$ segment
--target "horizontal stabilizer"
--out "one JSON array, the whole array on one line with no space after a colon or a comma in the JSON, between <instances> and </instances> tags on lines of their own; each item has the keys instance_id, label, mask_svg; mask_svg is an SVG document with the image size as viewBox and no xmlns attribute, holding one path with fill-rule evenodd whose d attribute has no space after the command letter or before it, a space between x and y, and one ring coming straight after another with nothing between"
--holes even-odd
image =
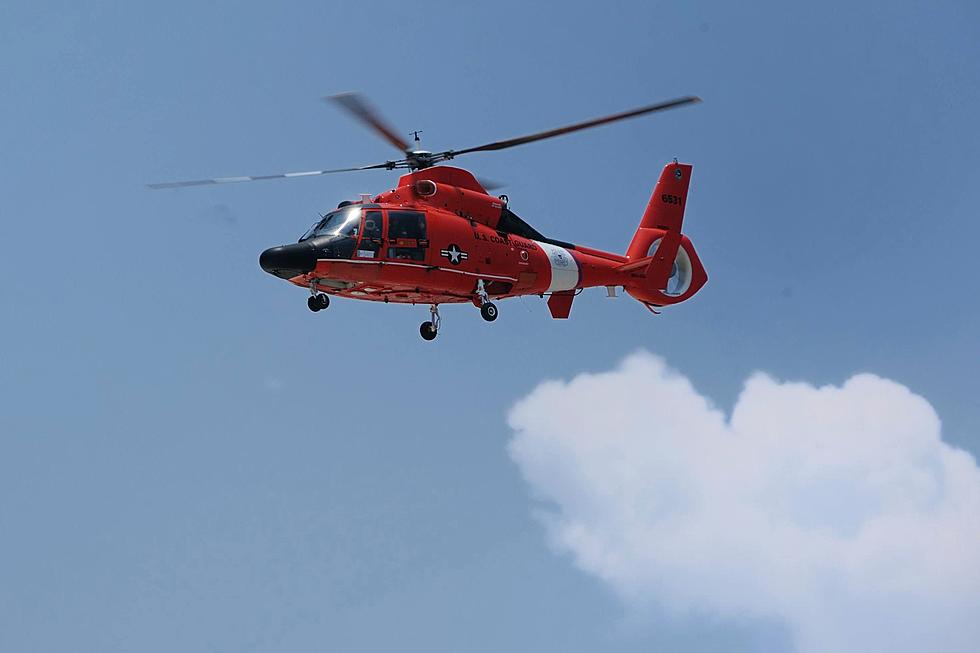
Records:
<instances>
[{"instance_id":1,"label":"horizontal stabilizer","mask_svg":"<svg viewBox=\"0 0 980 653\"><path fill-rule=\"evenodd\" d=\"M646 256L631 262L623 264L617 267L616 270L620 272L627 273L634 272L645 269L653 260L653 256Z\"/></svg>"},{"instance_id":2,"label":"horizontal stabilizer","mask_svg":"<svg viewBox=\"0 0 980 653\"><path fill-rule=\"evenodd\" d=\"M653 254L653 259L646 271L646 276L652 287L662 291L667 287L668 281L676 272L675 263L681 242L681 234L677 231L671 231L666 234Z\"/></svg>"}]
</instances>

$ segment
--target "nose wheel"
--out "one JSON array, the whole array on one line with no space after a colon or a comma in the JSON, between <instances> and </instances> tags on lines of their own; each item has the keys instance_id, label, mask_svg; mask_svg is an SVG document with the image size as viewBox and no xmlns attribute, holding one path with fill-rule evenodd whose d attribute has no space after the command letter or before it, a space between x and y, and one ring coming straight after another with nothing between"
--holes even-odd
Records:
<instances>
[{"instance_id":1,"label":"nose wheel","mask_svg":"<svg viewBox=\"0 0 980 653\"><path fill-rule=\"evenodd\" d=\"M328 295L317 290L316 285L316 279L312 279L309 286L310 296L308 299L308 307L313 313L328 308L330 303L330 299Z\"/></svg>"},{"instance_id":2,"label":"nose wheel","mask_svg":"<svg viewBox=\"0 0 980 653\"><path fill-rule=\"evenodd\" d=\"M429 321L423 322L420 326L420 334L423 339L427 341L435 340L441 324L441 320L438 309L438 306L433 304L430 308L430 313L431 317Z\"/></svg>"},{"instance_id":3,"label":"nose wheel","mask_svg":"<svg viewBox=\"0 0 980 653\"><path fill-rule=\"evenodd\" d=\"M323 292L311 295L308 299L308 307L311 311L316 312L328 308L330 301L329 296Z\"/></svg>"}]
</instances>

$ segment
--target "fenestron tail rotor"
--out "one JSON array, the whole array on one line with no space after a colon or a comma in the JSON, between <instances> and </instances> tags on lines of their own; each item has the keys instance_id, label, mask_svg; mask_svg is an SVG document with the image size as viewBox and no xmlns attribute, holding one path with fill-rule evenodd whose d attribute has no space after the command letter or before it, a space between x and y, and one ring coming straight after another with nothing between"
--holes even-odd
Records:
<instances>
[{"instance_id":1,"label":"fenestron tail rotor","mask_svg":"<svg viewBox=\"0 0 980 653\"><path fill-rule=\"evenodd\" d=\"M312 176L372 169L400 169L419 170L465 154L500 150L559 136L627 119L697 103L702 100L696 96L686 96L560 127L500 141L496 141L459 150L446 150L439 152L432 152L411 148L365 99L357 93L344 93L323 98L338 105L374 131L404 154L403 158L382 163L356 167L252 176L227 177L149 184L152 189L173 188Z\"/></svg>"}]
</instances>

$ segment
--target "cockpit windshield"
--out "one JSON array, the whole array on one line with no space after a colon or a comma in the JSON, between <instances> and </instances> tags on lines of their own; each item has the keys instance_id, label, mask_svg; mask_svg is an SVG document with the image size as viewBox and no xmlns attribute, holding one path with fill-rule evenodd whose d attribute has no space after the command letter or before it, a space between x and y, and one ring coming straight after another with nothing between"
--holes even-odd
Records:
<instances>
[{"instance_id":1,"label":"cockpit windshield","mask_svg":"<svg viewBox=\"0 0 980 653\"><path fill-rule=\"evenodd\" d=\"M316 223L300 238L300 242L304 241L315 236L356 236L360 225L361 206L350 206L329 213Z\"/></svg>"}]
</instances>

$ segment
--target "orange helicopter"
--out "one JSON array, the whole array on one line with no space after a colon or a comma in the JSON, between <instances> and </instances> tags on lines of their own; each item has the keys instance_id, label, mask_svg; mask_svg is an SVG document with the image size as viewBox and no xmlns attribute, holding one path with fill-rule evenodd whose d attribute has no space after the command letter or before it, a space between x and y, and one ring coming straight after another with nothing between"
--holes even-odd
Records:
<instances>
[{"instance_id":1,"label":"orange helicopter","mask_svg":"<svg viewBox=\"0 0 980 653\"><path fill-rule=\"evenodd\" d=\"M404 153L404 158L360 167L258 176L231 177L151 184L156 189L312 176L369 169L407 169L395 188L375 196L363 195L359 200L341 202L337 209L321 217L296 243L273 247L262 252L258 260L262 270L309 290L308 308L314 312L328 308L331 296L388 303L429 304L430 318L419 326L424 340L434 340L441 327L439 304L471 303L478 307L484 320L491 322L499 317L495 300L526 295L548 296L547 304L554 319L568 318L574 297L585 288L605 286L612 297L620 287L656 314L658 308L688 300L707 282L707 274L691 242L681 231L693 166L675 161L665 165L625 255L607 252L546 237L509 209L507 195L494 196L467 170L439 164L468 153L499 150L630 118L699 102L698 97L688 96L547 131L464 149L433 152L421 149L417 131L410 147L359 94L348 93L329 97Z\"/></svg>"}]
</instances>

